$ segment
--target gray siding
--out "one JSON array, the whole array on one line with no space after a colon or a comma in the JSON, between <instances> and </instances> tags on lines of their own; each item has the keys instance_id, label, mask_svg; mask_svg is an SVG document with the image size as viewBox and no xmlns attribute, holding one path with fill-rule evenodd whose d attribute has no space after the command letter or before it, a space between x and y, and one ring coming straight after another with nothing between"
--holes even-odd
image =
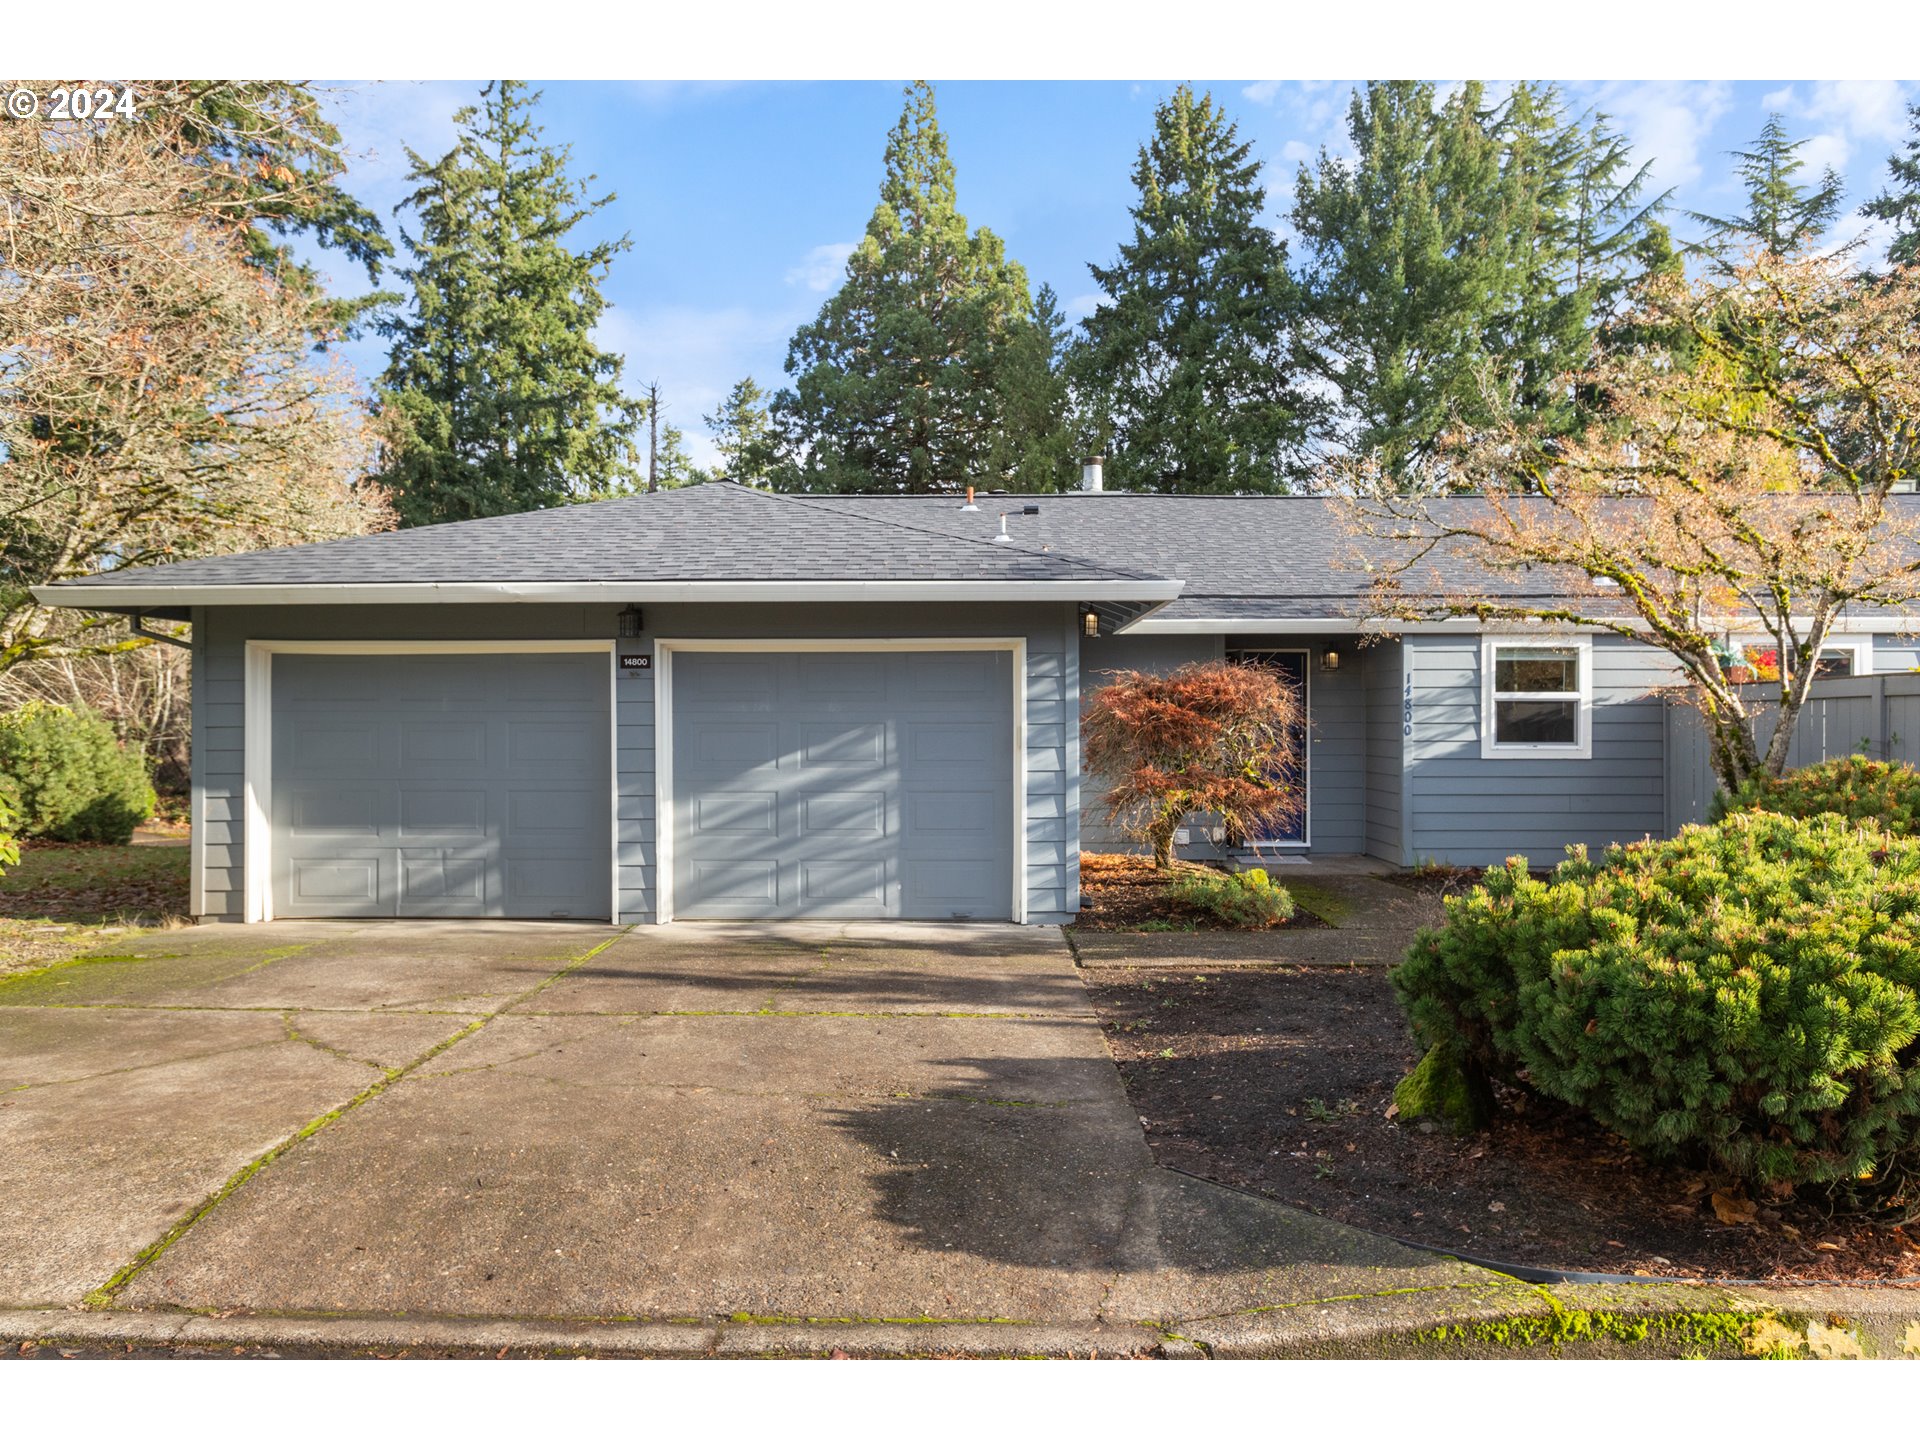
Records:
<instances>
[{"instance_id":1,"label":"gray siding","mask_svg":"<svg viewBox=\"0 0 1920 1440\"><path fill-rule=\"evenodd\" d=\"M1074 607L1054 604L910 606L712 604L646 606L644 637L618 643L621 654L650 654L657 638L760 638L1019 637L1027 638L1027 904L1030 923L1064 922L1078 909L1079 794L1072 775L1077 767L1077 687ZM615 606L457 604L424 606L236 607L209 609L196 618L194 679L195 861L204 877L202 915L238 919L244 912L244 649L247 639L553 639L610 637L616 632ZM623 672L616 682L615 808L621 922L648 922L654 918L657 877L652 671Z\"/></svg>"},{"instance_id":2,"label":"gray siding","mask_svg":"<svg viewBox=\"0 0 1920 1440\"><path fill-rule=\"evenodd\" d=\"M1402 649L1413 684L1412 736L1406 740L1407 787L1406 846L1411 858L1481 866L1521 853L1538 866L1556 863L1568 844L1606 845L1666 833L1664 778L1664 703L1657 690L1673 681L1672 665L1660 651L1616 637L1593 636L1592 758L1483 758L1481 754L1480 638L1479 634L1405 636Z\"/></svg>"},{"instance_id":3,"label":"gray siding","mask_svg":"<svg viewBox=\"0 0 1920 1440\"><path fill-rule=\"evenodd\" d=\"M1375 643L1361 651L1365 696L1366 759L1365 770L1365 853L1398 866L1406 863L1402 816L1406 775L1403 736L1403 688L1405 671L1401 643L1392 640Z\"/></svg>"}]
</instances>

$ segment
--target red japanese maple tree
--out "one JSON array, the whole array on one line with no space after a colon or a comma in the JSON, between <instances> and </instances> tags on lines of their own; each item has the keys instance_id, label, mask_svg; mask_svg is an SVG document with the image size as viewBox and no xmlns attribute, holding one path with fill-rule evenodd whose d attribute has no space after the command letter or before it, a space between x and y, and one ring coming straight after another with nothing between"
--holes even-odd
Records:
<instances>
[{"instance_id":1,"label":"red japanese maple tree","mask_svg":"<svg viewBox=\"0 0 1920 1440\"><path fill-rule=\"evenodd\" d=\"M1130 671L1107 672L1113 680L1093 695L1082 722L1086 764L1106 782L1105 816L1127 835L1151 845L1155 866L1171 867L1175 832L1191 811L1209 811L1220 816L1230 835L1239 837L1298 812L1302 798L1291 761L1301 719L1301 697L1280 675L1261 665L1201 661L1164 674Z\"/></svg>"}]
</instances>

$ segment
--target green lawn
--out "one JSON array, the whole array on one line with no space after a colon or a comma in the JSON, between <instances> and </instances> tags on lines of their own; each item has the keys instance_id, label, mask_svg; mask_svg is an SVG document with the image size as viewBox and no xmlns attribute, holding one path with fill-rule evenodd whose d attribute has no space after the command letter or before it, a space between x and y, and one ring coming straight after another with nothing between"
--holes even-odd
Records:
<instances>
[{"instance_id":1,"label":"green lawn","mask_svg":"<svg viewBox=\"0 0 1920 1440\"><path fill-rule=\"evenodd\" d=\"M189 850L184 846L72 846L23 844L20 862L0 877L0 973L38 967L86 952L105 936L184 922L188 903Z\"/></svg>"}]
</instances>

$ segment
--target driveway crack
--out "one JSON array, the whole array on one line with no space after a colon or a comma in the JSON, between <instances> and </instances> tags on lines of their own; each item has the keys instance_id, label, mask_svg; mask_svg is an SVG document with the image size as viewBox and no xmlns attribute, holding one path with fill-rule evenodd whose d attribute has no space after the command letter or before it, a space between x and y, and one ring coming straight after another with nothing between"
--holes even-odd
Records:
<instances>
[{"instance_id":1,"label":"driveway crack","mask_svg":"<svg viewBox=\"0 0 1920 1440\"><path fill-rule=\"evenodd\" d=\"M133 1260L90 1293L83 1303L88 1309L108 1309L125 1288L231 1196L270 1165L314 1135L389 1090L520 1003L539 994L613 945L630 927L563 964L532 987L446 1037L402 1066L384 1069L381 1077L341 1104L316 1117L235 1172L223 1184L158 1239L140 1251Z\"/></svg>"}]
</instances>

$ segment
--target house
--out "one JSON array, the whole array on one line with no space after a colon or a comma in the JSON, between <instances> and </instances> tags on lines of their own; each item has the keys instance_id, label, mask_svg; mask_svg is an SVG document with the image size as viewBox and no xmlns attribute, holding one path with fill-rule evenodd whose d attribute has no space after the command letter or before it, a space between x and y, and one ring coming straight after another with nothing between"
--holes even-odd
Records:
<instances>
[{"instance_id":1,"label":"house","mask_svg":"<svg viewBox=\"0 0 1920 1440\"><path fill-rule=\"evenodd\" d=\"M1351 560L1356 542L1317 499L1076 493L1029 496L785 496L719 483L586 505L91 576L35 591L44 603L193 623L193 913L208 919L391 915L665 919L824 916L1067 921L1078 908L1078 854L1122 843L1100 820L1097 783L1082 773L1077 717L1104 672L1234 656L1277 666L1306 692L1305 813L1262 850L1479 864L1667 831L1662 688L1674 678L1662 653L1615 636L1451 622L1384 631L1361 621L1367 573ZM1853 673L1915 665L1913 645L1866 625L1837 639L1822 663ZM1187 853L1218 853L1226 838L1196 822Z\"/></svg>"}]
</instances>

